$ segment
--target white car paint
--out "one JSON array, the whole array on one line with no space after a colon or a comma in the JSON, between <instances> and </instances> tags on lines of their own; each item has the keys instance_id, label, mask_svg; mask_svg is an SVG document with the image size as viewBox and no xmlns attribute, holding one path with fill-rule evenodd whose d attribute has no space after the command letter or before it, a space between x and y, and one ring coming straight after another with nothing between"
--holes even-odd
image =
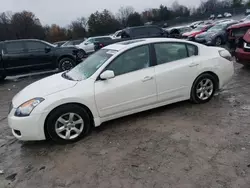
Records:
<instances>
[{"instance_id":1,"label":"white car paint","mask_svg":"<svg viewBox=\"0 0 250 188\"><path fill-rule=\"evenodd\" d=\"M68 103L77 103L85 105L92 113L94 120L94 125L97 126L106 121L146 110L176 102L190 99L190 93L194 80L202 73L209 71L215 73L219 78L219 89L228 83L232 77L234 72L233 63L219 55L219 51L223 50L224 54L229 54L229 52L221 48L215 47L208 47L201 44L176 39L162 38L155 38L153 39L145 39L132 43L126 45L119 43L104 47L103 50L116 50L116 52L110 51L113 55L103 64L98 69L93 75L86 79L79 81L67 80L61 77L61 73L45 78L28 86L14 97L12 102L13 106L8 116L8 122L12 130L18 130L22 133L20 137L12 131L15 137L21 140L42 140L46 139L44 129L45 120L52 110L61 105ZM129 49L140 45L144 45L158 42L183 42L193 44L197 46L199 51L198 55L172 62L154 66L121 75L108 80L99 80L97 79L108 64L112 62L115 58ZM18 107L25 102L36 97L43 97L45 100L35 107L29 116L25 117L16 117L15 112Z\"/></svg>"},{"instance_id":2,"label":"white car paint","mask_svg":"<svg viewBox=\"0 0 250 188\"><path fill-rule=\"evenodd\" d=\"M120 30L116 31L112 36L111 35L112 39L120 39L121 38L121 34L122 30Z\"/></svg>"},{"instance_id":3,"label":"white car paint","mask_svg":"<svg viewBox=\"0 0 250 188\"><path fill-rule=\"evenodd\" d=\"M94 48L94 44L92 40L91 39L92 38L85 40L85 41L78 45L75 46L77 47L84 50L87 54L90 53L94 52L95 51Z\"/></svg>"}]
</instances>

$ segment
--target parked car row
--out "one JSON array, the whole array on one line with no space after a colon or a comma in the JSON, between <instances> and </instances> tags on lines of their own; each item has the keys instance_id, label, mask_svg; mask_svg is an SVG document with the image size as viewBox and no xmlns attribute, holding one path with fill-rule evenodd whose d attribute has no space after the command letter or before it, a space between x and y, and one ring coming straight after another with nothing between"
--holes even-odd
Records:
<instances>
[{"instance_id":1,"label":"parked car row","mask_svg":"<svg viewBox=\"0 0 250 188\"><path fill-rule=\"evenodd\" d=\"M232 17L232 14L227 12L226 12L222 15L223 14L218 14L217 16L214 14L210 15L209 19L221 18L225 17L226 18Z\"/></svg>"}]
</instances>

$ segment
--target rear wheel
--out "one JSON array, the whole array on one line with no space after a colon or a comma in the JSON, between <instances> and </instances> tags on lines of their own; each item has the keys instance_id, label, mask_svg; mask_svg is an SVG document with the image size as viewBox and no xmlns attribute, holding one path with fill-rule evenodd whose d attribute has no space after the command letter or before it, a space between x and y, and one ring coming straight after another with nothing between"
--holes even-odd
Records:
<instances>
[{"instance_id":1,"label":"rear wheel","mask_svg":"<svg viewBox=\"0 0 250 188\"><path fill-rule=\"evenodd\" d=\"M85 136L89 133L91 127L91 123L90 118L87 112L81 107L77 105L73 104L67 104L69 105L64 105L54 110L49 116L47 120L46 127L47 131L49 135L52 139L53 140L59 143L71 143L77 141Z\"/></svg>"},{"instance_id":2,"label":"rear wheel","mask_svg":"<svg viewBox=\"0 0 250 188\"><path fill-rule=\"evenodd\" d=\"M216 79L213 75L206 73L201 75L195 80L191 92L191 101L198 104L201 103L205 103L212 99L216 90L218 84Z\"/></svg>"},{"instance_id":3,"label":"rear wheel","mask_svg":"<svg viewBox=\"0 0 250 188\"><path fill-rule=\"evenodd\" d=\"M75 61L73 59L69 58L62 58L59 62L59 70L62 71L66 71L72 69L75 65Z\"/></svg>"},{"instance_id":4,"label":"rear wheel","mask_svg":"<svg viewBox=\"0 0 250 188\"><path fill-rule=\"evenodd\" d=\"M222 38L220 37L216 37L215 41L215 45L218 46L222 45Z\"/></svg>"},{"instance_id":5,"label":"rear wheel","mask_svg":"<svg viewBox=\"0 0 250 188\"><path fill-rule=\"evenodd\" d=\"M81 49L81 51L80 49L77 53L77 57L81 59L87 56L87 55L85 51Z\"/></svg>"}]
</instances>

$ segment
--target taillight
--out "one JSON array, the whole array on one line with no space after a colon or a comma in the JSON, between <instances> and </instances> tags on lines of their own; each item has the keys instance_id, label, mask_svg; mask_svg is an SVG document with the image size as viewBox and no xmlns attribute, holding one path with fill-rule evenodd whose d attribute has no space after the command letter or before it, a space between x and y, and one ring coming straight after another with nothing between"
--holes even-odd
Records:
<instances>
[{"instance_id":1,"label":"taillight","mask_svg":"<svg viewBox=\"0 0 250 188\"><path fill-rule=\"evenodd\" d=\"M226 50L219 50L219 52L220 56L230 61L233 61L231 54Z\"/></svg>"},{"instance_id":2,"label":"taillight","mask_svg":"<svg viewBox=\"0 0 250 188\"><path fill-rule=\"evenodd\" d=\"M99 43L100 48L104 47L104 45L100 43L100 45Z\"/></svg>"}]
</instances>

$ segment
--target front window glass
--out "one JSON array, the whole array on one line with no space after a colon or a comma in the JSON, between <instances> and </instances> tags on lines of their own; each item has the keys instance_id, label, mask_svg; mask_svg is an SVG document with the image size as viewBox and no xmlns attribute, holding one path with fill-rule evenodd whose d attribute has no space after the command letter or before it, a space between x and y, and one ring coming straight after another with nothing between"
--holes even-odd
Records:
<instances>
[{"instance_id":1,"label":"front window glass","mask_svg":"<svg viewBox=\"0 0 250 188\"><path fill-rule=\"evenodd\" d=\"M117 51L114 50L102 49L98 51L90 56L81 63L74 68L68 72L66 74L67 77L73 80L78 80L78 81L86 79L93 75L108 59L114 55Z\"/></svg>"},{"instance_id":2,"label":"front window glass","mask_svg":"<svg viewBox=\"0 0 250 188\"><path fill-rule=\"evenodd\" d=\"M204 26L198 26L192 31L202 31L204 28Z\"/></svg>"},{"instance_id":3,"label":"front window glass","mask_svg":"<svg viewBox=\"0 0 250 188\"><path fill-rule=\"evenodd\" d=\"M136 48L129 50L125 52L113 61L106 69L106 70L110 70L114 71L115 76L117 76L134 71L149 67L149 49L148 45L143 46L137 47Z\"/></svg>"}]
</instances>

